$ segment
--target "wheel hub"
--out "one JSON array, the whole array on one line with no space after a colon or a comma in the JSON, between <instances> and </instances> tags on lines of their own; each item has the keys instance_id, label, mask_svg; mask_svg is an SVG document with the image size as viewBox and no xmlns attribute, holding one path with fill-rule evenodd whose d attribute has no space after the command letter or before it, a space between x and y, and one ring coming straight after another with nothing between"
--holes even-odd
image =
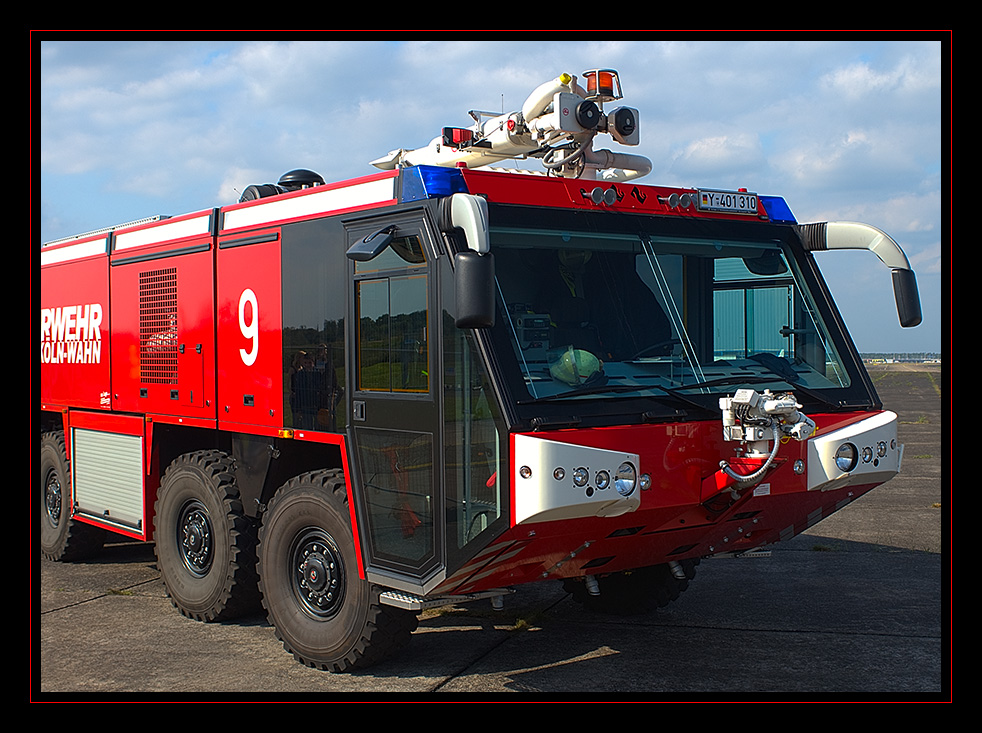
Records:
<instances>
[{"instance_id":1,"label":"wheel hub","mask_svg":"<svg viewBox=\"0 0 982 733\"><path fill-rule=\"evenodd\" d=\"M59 524L61 519L62 503L62 491L60 482L57 476L52 472L45 483L44 498L47 517L49 522L56 528Z\"/></svg>"},{"instance_id":2,"label":"wheel hub","mask_svg":"<svg viewBox=\"0 0 982 733\"><path fill-rule=\"evenodd\" d=\"M187 504L182 512L178 527L178 542L181 549L184 565L194 575L201 576L207 573L210 568L212 560L212 543L213 535L208 514L203 505L196 501L192 501Z\"/></svg>"},{"instance_id":3,"label":"wheel hub","mask_svg":"<svg viewBox=\"0 0 982 733\"><path fill-rule=\"evenodd\" d=\"M344 589L344 569L337 547L329 536L318 530L312 530L303 534L296 543L292 558L294 592L304 610L311 615L318 618L326 618L335 615L343 601Z\"/></svg>"}]
</instances>

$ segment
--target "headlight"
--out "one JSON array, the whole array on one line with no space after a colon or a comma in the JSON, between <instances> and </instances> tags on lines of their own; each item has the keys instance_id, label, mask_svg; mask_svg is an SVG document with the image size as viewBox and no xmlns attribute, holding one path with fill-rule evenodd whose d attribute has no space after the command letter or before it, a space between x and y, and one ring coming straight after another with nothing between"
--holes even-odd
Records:
<instances>
[{"instance_id":1,"label":"headlight","mask_svg":"<svg viewBox=\"0 0 982 733\"><path fill-rule=\"evenodd\" d=\"M619 494L626 497L631 495L636 487L637 477L636 471L633 465L627 462L623 462L618 468L615 474L614 481L615 488Z\"/></svg>"},{"instance_id":2,"label":"headlight","mask_svg":"<svg viewBox=\"0 0 982 733\"><path fill-rule=\"evenodd\" d=\"M856 447L850 443L843 443L837 450L834 458L836 466L843 472L849 472L855 468L858 456Z\"/></svg>"},{"instance_id":3,"label":"headlight","mask_svg":"<svg viewBox=\"0 0 982 733\"><path fill-rule=\"evenodd\" d=\"M585 486L589 479L589 474L586 468L580 467L573 470L572 475L573 481L576 486L581 487Z\"/></svg>"},{"instance_id":4,"label":"headlight","mask_svg":"<svg viewBox=\"0 0 982 733\"><path fill-rule=\"evenodd\" d=\"M602 490L607 488L610 484L610 478L609 473L605 470L600 470L596 475L595 479L595 483L597 488Z\"/></svg>"}]
</instances>

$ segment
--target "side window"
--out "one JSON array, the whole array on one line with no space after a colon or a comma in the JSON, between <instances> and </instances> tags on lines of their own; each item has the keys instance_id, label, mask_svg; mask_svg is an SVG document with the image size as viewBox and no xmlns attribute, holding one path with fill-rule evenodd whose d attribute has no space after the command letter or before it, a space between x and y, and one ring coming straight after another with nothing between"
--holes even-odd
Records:
<instances>
[{"instance_id":1,"label":"side window","mask_svg":"<svg viewBox=\"0 0 982 733\"><path fill-rule=\"evenodd\" d=\"M398 238L379 256L368 262L356 262L355 267L355 283L357 383L357 390L376 392L429 392L430 375L427 325L428 283L425 258L418 236Z\"/></svg>"},{"instance_id":2,"label":"side window","mask_svg":"<svg viewBox=\"0 0 982 733\"><path fill-rule=\"evenodd\" d=\"M444 427L448 462L446 476L448 484L447 515L449 524L448 541L451 550L463 548L506 511L504 494L507 477L502 470L500 446L503 433L498 431L501 420L471 333L454 327L452 319L447 319L444 334L445 357L444 372Z\"/></svg>"},{"instance_id":3,"label":"side window","mask_svg":"<svg viewBox=\"0 0 982 733\"><path fill-rule=\"evenodd\" d=\"M793 357L793 344L790 336L793 320L794 288L785 267L781 277L757 275L749 270L744 260L738 257L716 260L715 268L714 313L714 359L741 359L755 353L766 352L778 356Z\"/></svg>"},{"instance_id":4,"label":"side window","mask_svg":"<svg viewBox=\"0 0 982 733\"><path fill-rule=\"evenodd\" d=\"M714 358L725 360L747 358L757 354L768 353L794 364L799 375L807 374L813 380L809 386L848 386L849 378L810 300L802 297L807 292L796 284L794 272L785 260L774 251L761 256L749 258L734 257L717 260L715 264L713 304L714 338Z\"/></svg>"}]
</instances>

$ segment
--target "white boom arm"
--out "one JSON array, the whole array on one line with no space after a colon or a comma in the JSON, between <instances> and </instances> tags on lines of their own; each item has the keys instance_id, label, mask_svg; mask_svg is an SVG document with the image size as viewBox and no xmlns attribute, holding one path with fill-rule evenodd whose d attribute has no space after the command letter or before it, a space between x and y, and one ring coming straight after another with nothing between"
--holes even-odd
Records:
<instances>
[{"instance_id":1,"label":"white boom arm","mask_svg":"<svg viewBox=\"0 0 982 733\"><path fill-rule=\"evenodd\" d=\"M638 145L638 110L621 106L605 114L602 103L622 98L616 71L599 69L583 73L588 85L586 91L579 85L575 76L564 74L537 87L527 98L520 111L491 116L487 113L470 112L476 123L471 128L444 128L443 135L432 140L428 146L412 150L398 149L372 162L377 168L389 170L399 167L422 165L454 167L460 164L473 168L507 160L532 157L540 158L548 171L560 176L621 181L642 177L651 170L651 162L642 156L592 149L593 140L598 133L607 133L623 145Z\"/></svg>"}]
</instances>

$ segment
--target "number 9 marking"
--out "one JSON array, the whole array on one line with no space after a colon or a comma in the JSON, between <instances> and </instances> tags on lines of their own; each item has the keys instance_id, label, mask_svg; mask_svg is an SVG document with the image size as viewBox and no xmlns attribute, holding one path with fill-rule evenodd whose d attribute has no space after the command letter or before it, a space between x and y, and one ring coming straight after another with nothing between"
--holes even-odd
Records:
<instances>
[{"instance_id":1,"label":"number 9 marking","mask_svg":"<svg viewBox=\"0 0 982 733\"><path fill-rule=\"evenodd\" d=\"M239 349L240 357L246 366L252 366L257 358L259 330L258 323L258 307L256 295L252 290L247 288L241 294L238 306L238 319L240 331L244 337L252 342L251 347L248 351L243 348ZM251 323L246 323L246 304L251 305Z\"/></svg>"}]
</instances>

